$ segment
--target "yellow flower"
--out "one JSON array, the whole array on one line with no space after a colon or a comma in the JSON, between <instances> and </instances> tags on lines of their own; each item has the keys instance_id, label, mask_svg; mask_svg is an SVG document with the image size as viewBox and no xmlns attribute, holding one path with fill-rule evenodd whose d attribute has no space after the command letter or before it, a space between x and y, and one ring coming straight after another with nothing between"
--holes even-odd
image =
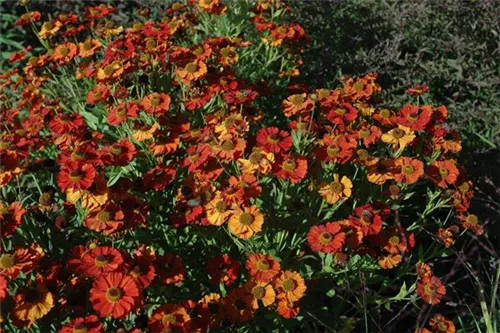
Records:
<instances>
[{"instance_id":1,"label":"yellow flower","mask_svg":"<svg viewBox=\"0 0 500 333\"><path fill-rule=\"evenodd\" d=\"M208 222L212 225L220 226L226 222L229 218L233 211L231 209L225 202L220 195L216 195L215 198L205 205L206 213Z\"/></svg>"},{"instance_id":2,"label":"yellow flower","mask_svg":"<svg viewBox=\"0 0 500 333\"><path fill-rule=\"evenodd\" d=\"M54 306L54 302L53 295L50 293L45 285L39 284L34 288L30 288L23 292L16 295L14 307L11 314L17 319L21 321L28 321L29 325L46 315Z\"/></svg>"},{"instance_id":3,"label":"yellow flower","mask_svg":"<svg viewBox=\"0 0 500 333\"><path fill-rule=\"evenodd\" d=\"M391 129L390 131L382 135L381 139L384 143L391 144L394 150L399 148L403 149L414 140L416 136L415 136L414 132L407 127L400 125L399 124L398 128Z\"/></svg>"},{"instance_id":4,"label":"yellow flower","mask_svg":"<svg viewBox=\"0 0 500 333\"><path fill-rule=\"evenodd\" d=\"M322 184L319 191L320 195L330 204L334 204L341 200L345 200L350 197L352 193L352 189L353 185L350 179L345 176L340 177L338 174L334 174L333 178L333 182L329 184Z\"/></svg>"}]
</instances>

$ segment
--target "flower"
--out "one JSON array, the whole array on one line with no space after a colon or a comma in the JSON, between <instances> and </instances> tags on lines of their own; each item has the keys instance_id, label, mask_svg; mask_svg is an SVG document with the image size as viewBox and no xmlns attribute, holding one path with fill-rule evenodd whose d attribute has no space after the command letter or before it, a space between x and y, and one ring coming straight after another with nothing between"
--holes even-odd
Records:
<instances>
[{"instance_id":1,"label":"flower","mask_svg":"<svg viewBox=\"0 0 500 333\"><path fill-rule=\"evenodd\" d=\"M105 166L113 165L114 166L126 166L135 158L136 154L136 148L132 142L128 139L124 139L119 141L108 146L103 147L100 153L102 161L103 161Z\"/></svg>"},{"instance_id":2,"label":"flower","mask_svg":"<svg viewBox=\"0 0 500 333\"><path fill-rule=\"evenodd\" d=\"M425 263L421 262L416 265L416 271L419 279L423 281L425 281L429 280L432 276L433 275L431 267Z\"/></svg>"},{"instance_id":3,"label":"flower","mask_svg":"<svg viewBox=\"0 0 500 333\"><path fill-rule=\"evenodd\" d=\"M433 331L434 331L438 333L455 333L456 329L454 324L453 322L442 315L438 313L431 318L429 320L429 325Z\"/></svg>"},{"instance_id":4,"label":"flower","mask_svg":"<svg viewBox=\"0 0 500 333\"><path fill-rule=\"evenodd\" d=\"M365 236L370 235L377 235L382 228L382 218L373 208L371 204L366 204L356 208L354 211L354 216L349 217L350 221L356 226L359 227Z\"/></svg>"},{"instance_id":5,"label":"flower","mask_svg":"<svg viewBox=\"0 0 500 333\"><path fill-rule=\"evenodd\" d=\"M419 296L427 303L434 305L440 303L441 299L446 293L446 289L438 278L433 276L426 280L419 280L417 283L417 287L416 291Z\"/></svg>"},{"instance_id":6,"label":"flower","mask_svg":"<svg viewBox=\"0 0 500 333\"><path fill-rule=\"evenodd\" d=\"M0 301L2 301L9 295L8 284L8 280L2 275L0 275Z\"/></svg>"},{"instance_id":7,"label":"flower","mask_svg":"<svg viewBox=\"0 0 500 333\"><path fill-rule=\"evenodd\" d=\"M278 300L277 309L278 313L283 317L288 319L296 317L299 314L300 310L299 303L298 301L292 302L285 298Z\"/></svg>"},{"instance_id":8,"label":"flower","mask_svg":"<svg viewBox=\"0 0 500 333\"><path fill-rule=\"evenodd\" d=\"M261 231L264 220L264 216L260 211L257 206L253 205L254 206L240 208L236 208L234 212L229 221L228 225L230 232L240 238L245 239L249 238L255 234Z\"/></svg>"},{"instance_id":9,"label":"flower","mask_svg":"<svg viewBox=\"0 0 500 333\"><path fill-rule=\"evenodd\" d=\"M85 42L81 43L78 44L79 53L78 55L83 58L91 57L97 51L101 48L102 45L100 41L96 39L92 39L88 38Z\"/></svg>"},{"instance_id":10,"label":"flower","mask_svg":"<svg viewBox=\"0 0 500 333\"><path fill-rule=\"evenodd\" d=\"M398 127L392 129L386 133L382 135L381 139L384 143L391 144L393 149L401 149L401 150L405 149L407 145L411 143L416 137L414 133L410 128L400 125Z\"/></svg>"},{"instance_id":11,"label":"flower","mask_svg":"<svg viewBox=\"0 0 500 333\"><path fill-rule=\"evenodd\" d=\"M92 165L87 163L83 164L76 162L71 162L63 166L57 177L57 183L61 190L65 191L69 189L77 190L84 189L88 189L93 183L96 176L96 170Z\"/></svg>"},{"instance_id":12,"label":"flower","mask_svg":"<svg viewBox=\"0 0 500 333\"><path fill-rule=\"evenodd\" d=\"M307 174L308 167L307 166L307 160L305 157L301 156L283 155L280 159L275 165L275 173L278 178L285 179L290 179L291 183L294 184L299 183Z\"/></svg>"},{"instance_id":13,"label":"flower","mask_svg":"<svg viewBox=\"0 0 500 333\"><path fill-rule=\"evenodd\" d=\"M311 99L306 96L308 95L304 93L302 94L296 94L289 97L282 102L281 106L284 113L286 117L290 117L294 115L305 115L309 113L314 107L314 103Z\"/></svg>"},{"instance_id":14,"label":"flower","mask_svg":"<svg viewBox=\"0 0 500 333\"><path fill-rule=\"evenodd\" d=\"M424 175L424 166L423 162L419 161L418 159L414 159L409 157L402 157L395 160L394 164L396 168L399 168L399 172L394 174L394 178L398 183L405 182L411 184L416 183L420 177Z\"/></svg>"},{"instance_id":15,"label":"flower","mask_svg":"<svg viewBox=\"0 0 500 333\"><path fill-rule=\"evenodd\" d=\"M208 203L205 206L206 213L208 222L212 225L218 226L222 225L229 220L229 217L233 214L233 210L229 207L220 195L217 195Z\"/></svg>"},{"instance_id":16,"label":"flower","mask_svg":"<svg viewBox=\"0 0 500 333\"><path fill-rule=\"evenodd\" d=\"M277 260L272 257L268 255L262 254L250 254L247 259L245 266L254 280L264 282L268 282L278 275L280 271L280 264Z\"/></svg>"},{"instance_id":17,"label":"flower","mask_svg":"<svg viewBox=\"0 0 500 333\"><path fill-rule=\"evenodd\" d=\"M3 238L11 235L15 233L17 229L21 224L26 211L19 202L15 202L11 203L7 208L5 204L0 202L0 221L1 237Z\"/></svg>"},{"instance_id":18,"label":"flower","mask_svg":"<svg viewBox=\"0 0 500 333\"><path fill-rule=\"evenodd\" d=\"M345 200L349 198L352 194L352 189L353 185L350 179L345 176L340 177L339 174L333 174L333 182L329 184L325 184L323 183L319 190L319 194L330 204L334 204L341 200Z\"/></svg>"},{"instance_id":19,"label":"flower","mask_svg":"<svg viewBox=\"0 0 500 333\"><path fill-rule=\"evenodd\" d=\"M239 263L226 254L222 255L218 256L211 259L207 262L207 272L209 275L213 284L219 284L224 283L225 285L229 285L233 283L238 277L240 272Z\"/></svg>"},{"instance_id":20,"label":"flower","mask_svg":"<svg viewBox=\"0 0 500 333\"><path fill-rule=\"evenodd\" d=\"M68 42L66 43L60 44L55 48L53 53L52 55L52 59L60 64L62 64L66 63L70 61L76 56L78 51L77 47L74 43Z\"/></svg>"},{"instance_id":21,"label":"flower","mask_svg":"<svg viewBox=\"0 0 500 333\"><path fill-rule=\"evenodd\" d=\"M260 148L254 148L252 152L248 157L248 159L241 158L237 161L242 173L255 174L260 174L264 175L268 173L272 170L272 165L274 162L274 154L265 152Z\"/></svg>"},{"instance_id":22,"label":"flower","mask_svg":"<svg viewBox=\"0 0 500 333\"><path fill-rule=\"evenodd\" d=\"M430 122L432 113L432 107L427 105L422 106L412 105L406 105L400 110L400 114L397 120L400 125L405 126L409 128L413 131L420 131L425 130L427 124Z\"/></svg>"},{"instance_id":23,"label":"flower","mask_svg":"<svg viewBox=\"0 0 500 333\"><path fill-rule=\"evenodd\" d=\"M14 307L12 310L11 314L17 321L24 322L28 322L28 326L37 320L45 316L54 306L54 299L52 293L48 291L47 287L43 284L39 284L34 287L29 287L16 294L14 301Z\"/></svg>"},{"instance_id":24,"label":"flower","mask_svg":"<svg viewBox=\"0 0 500 333\"><path fill-rule=\"evenodd\" d=\"M271 305L274 304L276 296L275 292L271 284L263 282L248 280L244 287L252 295L253 299L253 307L258 308L261 301L265 308Z\"/></svg>"},{"instance_id":25,"label":"flower","mask_svg":"<svg viewBox=\"0 0 500 333\"><path fill-rule=\"evenodd\" d=\"M175 304L165 304L157 308L152 314L150 318L148 323L148 327L149 331L154 332L189 332L189 327L191 323L191 317L183 306Z\"/></svg>"},{"instance_id":26,"label":"flower","mask_svg":"<svg viewBox=\"0 0 500 333\"><path fill-rule=\"evenodd\" d=\"M367 180L372 183L379 185L383 185L386 181L394 178L394 174L396 173L397 169L396 169L394 160L388 159L377 159L377 160L369 162L367 173Z\"/></svg>"},{"instance_id":27,"label":"flower","mask_svg":"<svg viewBox=\"0 0 500 333\"><path fill-rule=\"evenodd\" d=\"M292 144L292 138L288 132L279 129L275 127L271 127L267 128L263 128L258 131L256 139L258 145L267 152L276 153L287 152L291 148Z\"/></svg>"},{"instance_id":28,"label":"flower","mask_svg":"<svg viewBox=\"0 0 500 333\"><path fill-rule=\"evenodd\" d=\"M230 322L237 323L243 323L247 322L252 318L254 313L256 309L252 295L248 293L245 288L233 288L228 294L225 300L225 307L227 318Z\"/></svg>"},{"instance_id":29,"label":"flower","mask_svg":"<svg viewBox=\"0 0 500 333\"><path fill-rule=\"evenodd\" d=\"M481 235L484 231L483 227L479 224L479 220L477 216L477 215L472 214L468 214L466 215L462 215L458 216L458 219L462 221L461 225L466 229L470 230L471 231L477 235Z\"/></svg>"},{"instance_id":30,"label":"flower","mask_svg":"<svg viewBox=\"0 0 500 333\"><path fill-rule=\"evenodd\" d=\"M429 166L428 174L436 184L438 186L442 188L446 188L450 185L454 185L459 175L459 171L453 162L449 160L444 161L436 161Z\"/></svg>"},{"instance_id":31,"label":"flower","mask_svg":"<svg viewBox=\"0 0 500 333\"><path fill-rule=\"evenodd\" d=\"M109 235L113 233L119 229L123 226L125 217L124 213L119 206L115 204L110 202L101 208L91 212L84 221L83 224L86 228L99 232L101 232L105 235Z\"/></svg>"},{"instance_id":32,"label":"flower","mask_svg":"<svg viewBox=\"0 0 500 333\"><path fill-rule=\"evenodd\" d=\"M273 284L275 289L278 293L278 299L285 299L290 302L293 302L298 300L304 296L306 290L306 286L304 280L298 272L292 271L284 271L274 280Z\"/></svg>"},{"instance_id":33,"label":"flower","mask_svg":"<svg viewBox=\"0 0 500 333\"><path fill-rule=\"evenodd\" d=\"M90 291L90 301L93 308L101 317L105 317L110 316L116 319L124 319L128 314L140 301L139 296L140 298L139 288L133 278L122 273L113 272L102 276L101 276L95 280Z\"/></svg>"},{"instance_id":34,"label":"flower","mask_svg":"<svg viewBox=\"0 0 500 333\"><path fill-rule=\"evenodd\" d=\"M330 222L323 225L312 226L307 236L308 243L312 250L316 252L333 253L341 251L346 239L346 234L342 232L342 228L340 224L334 222Z\"/></svg>"},{"instance_id":35,"label":"flower","mask_svg":"<svg viewBox=\"0 0 500 333\"><path fill-rule=\"evenodd\" d=\"M158 128L158 123L155 122L153 125L150 125L144 124L140 127L135 130L132 136L135 140L140 142L145 141L151 139L154 135Z\"/></svg>"},{"instance_id":36,"label":"flower","mask_svg":"<svg viewBox=\"0 0 500 333\"><path fill-rule=\"evenodd\" d=\"M34 243L31 247L25 247L17 246L11 251L4 253L0 255L0 274L8 277L14 279L18 276L20 272L27 274L34 270L44 255L44 253L40 246Z\"/></svg>"},{"instance_id":37,"label":"flower","mask_svg":"<svg viewBox=\"0 0 500 333\"><path fill-rule=\"evenodd\" d=\"M146 113L156 115L160 115L165 113L169 111L170 107L171 99L168 94L161 93L153 93L145 96L140 104L142 108Z\"/></svg>"},{"instance_id":38,"label":"flower","mask_svg":"<svg viewBox=\"0 0 500 333\"><path fill-rule=\"evenodd\" d=\"M206 306L208 310L208 314L209 318L207 318L209 322L210 327L216 328L220 326L220 324L224 318L224 301L219 294L215 293L211 293L204 296L198 302Z\"/></svg>"},{"instance_id":39,"label":"flower","mask_svg":"<svg viewBox=\"0 0 500 333\"><path fill-rule=\"evenodd\" d=\"M93 315L90 315L86 317L80 317L73 319L67 324L62 327L57 333L101 333L103 328L103 324L99 320L97 316Z\"/></svg>"},{"instance_id":40,"label":"flower","mask_svg":"<svg viewBox=\"0 0 500 333\"><path fill-rule=\"evenodd\" d=\"M181 78L182 82L186 84L192 81L198 80L204 77L207 73L207 66L203 61L199 60L195 60L186 64L184 68L177 68L175 71L177 75Z\"/></svg>"},{"instance_id":41,"label":"flower","mask_svg":"<svg viewBox=\"0 0 500 333\"><path fill-rule=\"evenodd\" d=\"M81 258L81 265L77 268L81 273L87 276L94 277L99 277L106 274L111 272L115 272L122 269L122 265L124 260L122 254L117 249L109 247L103 246L105 247L99 247L92 249L84 254Z\"/></svg>"}]
</instances>

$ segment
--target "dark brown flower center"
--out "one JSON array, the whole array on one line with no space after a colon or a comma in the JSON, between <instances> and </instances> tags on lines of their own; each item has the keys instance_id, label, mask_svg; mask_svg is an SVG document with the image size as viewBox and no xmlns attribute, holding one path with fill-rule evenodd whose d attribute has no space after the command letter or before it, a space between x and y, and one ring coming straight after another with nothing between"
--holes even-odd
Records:
<instances>
[{"instance_id":1,"label":"dark brown flower center","mask_svg":"<svg viewBox=\"0 0 500 333\"><path fill-rule=\"evenodd\" d=\"M109 260L107 256L100 254L102 255L98 255L95 259L94 262L97 267L103 267L109 264Z\"/></svg>"},{"instance_id":2,"label":"dark brown flower center","mask_svg":"<svg viewBox=\"0 0 500 333\"><path fill-rule=\"evenodd\" d=\"M254 286L256 287L252 288L252 293L255 298L258 299L258 300L263 298L265 294L265 288L261 286Z\"/></svg>"},{"instance_id":3,"label":"dark brown flower center","mask_svg":"<svg viewBox=\"0 0 500 333\"><path fill-rule=\"evenodd\" d=\"M327 232L324 232L320 234L319 241L321 245L326 245L330 244L333 240L333 237L331 233Z\"/></svg>"},{"instance_id":4,"label":"dark brown flower center","mask_svg":"<svg viewBox=\"0 0 500 333\"><path fill-rule=\"evenodd\" d=\"M110 302L114 303L118 302L121 298L122 295L122 291L117 287L112 287L111 289L110 287L106 293L106 297Z\"/></svg>"},{"instance_id":5,"label":"dark brown flower center","mask_svg":"<svg viewBox=\"0 0 500 333\"><path fill-rule=\"evenodd\" d=\"M251 225L254 221L254 218L252 214L248 213L244 213L240 215L239 221L242 225L247 226Z\"/></svg>"},{"instance_id":6,"label":"dark brown flower center","mask_svg":"<svg viewBox=\"0 0 500 333\"><path fill-rule=\"evenodd\" d=\"M343 189L343 185L339 182L334 182L330 184L330 191L334 193L338 194L342 193Z\"/></svg>"}]
</instances>

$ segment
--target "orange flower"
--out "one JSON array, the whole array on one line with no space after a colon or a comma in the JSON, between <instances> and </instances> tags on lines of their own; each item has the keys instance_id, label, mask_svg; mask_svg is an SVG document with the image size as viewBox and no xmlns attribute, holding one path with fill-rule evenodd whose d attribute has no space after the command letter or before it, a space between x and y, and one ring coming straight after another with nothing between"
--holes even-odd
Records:
<instances>
[{"instance_id":1,"label":"orange flower","mask_svg":"<svg viewBox=\"0 0 500 333\"><path fill-rule=\"evenodd\" d=\"M300 310L299 303L298 301L292 302L285 298L278 300L278 304L277 309L278 313L283 317L288 319L296 317L299 314Z\"/></svg>"},{"instance_id":2,"label":"orange flower","mask_svg":"<svg viewBox=\"0 0 500 333\"><path fill-rule=\"evenodd\" d=\"M42 284L38 284L35 288L31 287L17 294L14 299L14 307L12 310L11 315L24 326L24 322L28 324L28 327L37 320L45 316L54 306L54 301L52 293L49 292L46 286Z\"/></svg>"},{"instance_id":3,"label":"orange flower","mask_svg":"<svg viewBox=\"0 0 500 333\"><path fill-rule=\"evenodd\" d=\"M151 316L148 323L148 328L150 332L189 332L189 327L191 323L191 318L184 307L180 305L174 304L166 304L162 305L155 310Z\"/></svg>"},{"instance_id":4,"label":"orange flower","mask_svg":"<svg viewBox=\"0 0 500 333\"><path fill-rule=\"evenodd\" d=\"M39 33L39 35L41 39L46 39L51 36L56 34L60 29L62 27L62 23L60 21L56 20L57 21L43 23L41 29Z\"/></svg>"},{"instance_id":5,"label":"orange flower","mask_svg":"<svg viewBox=\"0 0 500 333\"><path fill-rule=\"evenodd\" d=\"M151 139L157 130L158 128L158 123L153 123L155 124L151 125L144 124L135 131L132 136L134 139L140 142L145 141Z\"/></svg>"},{"instance_id":6,"label":"orange flower","mask_svg":"<svg viewBox=\"0 0 500 333\"><path fill-rule=\"evenodd\" d=\"M417 273L419 279L425 281L429 280L432 276L433 275L432 270L430 266L424 263L419 263L416 265L416 269Z\"/></svg>"},{"instance_id":7,"label":"orange flower","mask_svg":"<svg viewBox=\"0 0 500 333\"><path fill-rule=\"evenodd\" d=\"M450 185L453 185L456 181L460 172L453 162L449 160L444 161L437 161L431 164L428 171L429 176L432 178L436 185L442 188L446 188Z\"/></svg>"},{"instance_id":8,"label":"orange flower","mask_svg":"<svg viewBox=\"0 0 500 333\"><path fill-rule=\"evenodd\" d=\"M246 141L235 137L233 138L229 138L219 143L212 145L212 150L215 155L221 160L226 162L230 162L235 160L242 156L244 150L246 146Z\"/></svg>"},{"instance_id":9,"label":"orange flower","mask_svg":"<svg viewBox=\"0 0 500 333\"><path fill-rule=\"evenodd\" d=\"M253 279L257 281L267 282L271 281L274 277L278 275L280 270L280 266L279 262L272 257L268 255L262 254L250 254L246 262L246 267Z\"/></svg>"},{"instance_id":10,"label":"orange flower","mask_svg":"<svg viewBox=\"0 0 500 333\"><path fill-rule=\"evenodd\" d=\"M96 51L100 49L102 45L100 41L96 39L92 39L88 38L85 42L81 43L78 44L79 52L79 56L83 58L90 57L95 54Z\"/></svg>"},{"instance_id":11,"label":"orange flower","mask_svg":"<svg viewBox=\"0 0 500 333\"><path fill-rule=\"evenodd\" d=\"M345 243L346 234L342 232L342 228L340 224L334 222L330 222L324 225L312 226L308 234L307 238L309 245L313 251L317 252L332 253L341 251Z\"/></svg>"},{"instance_id":12,"label":"orange flower","mask_svg":"<svg viewBox=\"0 0 500 333\"><path fill-rule=\"evenodd\" d=\"M29 273L35 269L39 262L45 254L41 247L34 243L31 247L15 247L12 252L3 253L0 257L0 274L14 279L18 276L21 271L25 274Z\"/></svg>"},{"instance_id":13,"label":"orange flower","mask_svg":"<svg viewBox=\"0 0 500 333\"><path fill-rule=\"evenodd\" d=\"M261 301L265 308L271 305L274 304L276 296L275 292L272 286L266 282L263 282L248 280L244 287L253 297L253 307L258 308Z\"/></svg>"},{"instance_id":14,"label":"orange flower","mask_svg":"<svg viewBox=\"0 0 500 333\"><path fill-rule=\"evenodd\" d=\"M227 222L233 211L225 202L220 195L216 195L210 202L205 205L205 208L208 222L212 225L219 226Z\"/></svg>"},{"instance_id":15,"label":"orange flower","mask_svg":"<svg viewBox=\"0 0 500 333\"><path fill-rule=\"evenodd\" d=\"M416 291L419 296L426 302L432 305L438 304L446 293L446 289L438 278L433 276L427 280L421 280L417 282L417 287Z\"/></svg>"},{"instance_id":16,"label":"orange flower","mask_svg":"<svg viewBox=\"0 0 500 333\"><path fill-rule=\"evenodd\" d=\"M234 213L231 217L228 224L230 232L238 237L243 239L247 239L257 233L261 231L264 220L264 216L259 210L257 206L254 205L250 207L237 208Z\"/></svg>"},{"instance_id":17,"label":"orange flower","mask_svg":"<svg viewBox=\"0 0 500 333\"><path fill-rule=\"evenodd\" d=\"M254 148L253 152L248 156L248 159L244 159L242 158L238 159L238 164L242 172L242 173L255 174L259 174L264 175L270 172L272 168L272 164L274 163L274 153L265 153L262 149L258 148Z\"/></svg>"},{"instance_id":18,"label":"orange flower","mask_svg":"<svg viewBox=\"0 0 500 333\"><path fill-rule=\"evenodd\" d=\"M207 73L207 67L204 62L199 60L195 60L195 61L187 63L184 68L176 68L176 74L181 78L182 82L187 83L198 80L204 77Z\"/></svg>"},{"instance_id":19,"label":"orange flower","mask_svg":"<svg viewBox=\"0 0 500 333\"><path fill-rule=\"evenodd\" d=\"M306 93L301 94L296 94L289 97L283 101L281 106L286 117L290 117L294 115L299 115L303 116L311 112L314 107L314 103L312 99L308 98Z\"/></svg>"},{"instance_id":20,"label":"orange flower","mask_svg":"<svg viewBox=\"0 0 500 333\"><path fill-rule=\"evenodd\" d=\"M377 159L377 160L369 162L368 166L367 175L367 180L372 183L379 185L383 185L386 181L394 178L395 169L394 160L386 159Z\"/></svg>"},{"instance_id":21,"label":"orange flower","mask_svg":"<svg viewBox=\"0 0 500 333\"><path fill-rule=\"evenodd\" d=\"M392 145L393 149L400 149L402 150L416 138L414 132L407 127L400 125L399 124L398 128L393 128L388 132L382 135L381 139L385 143Z\"/></svg>"},{"instance_id":22,"label":"orange flower","mask_svg":"<svg viewBox=\"0 0 500 333\"><path fill-rule=\"evenodd\" d=\"M212 14L215 14L220 15L226 12L227 8L227 7L220 3L220 0L199 0L198 5L200 9L208 12Z\"/></svg>"},{"instance_id":23,"label":"orange flower","mask_svg":"<svg viewBox=\"0 0 500 333\"><path fill-rule=\"evenodd\" d=\"M274 281L274 286L278 294L278 299L285 299L290 302L293 302L298 300L304 296L306 290L306 286L304 280L298 272L292 271L283 271Z\"/></svg>"},{"instance_id":24,"label":"orange flower","mask_svg":"<svg viewBox=\"0 0 500 333\"><path fill-rule=\"evenodd\" d=\"M95 280L90 291L90 301L93 308L101 317L105 317L109 316L116 318L124 319L128 314L140 301L140 295L138 286L132 277L119 273L110 273Z\"/></svg>"},{"instance_id":25,"label":"orange flower","mask_svg":"<svg viewBox=\"0 0 500 333\"><path fill-rule=\"evenodd\" d=\"M450 320L447 319L447 318L440 314L436 314L431 318L429 320L429 325L433 331L437 332L438 333L455 333L456 329L454 323Z\"/></svg>"},{"instance_id":26,"label":"orange flower","mask_svg":"<svg viewBox=\"0 0 500 333\"><path fill-rule=\"evenodd\" d=\"M77 47L74 43L68 42L66 43L60 44L54 49L54 53L52 55L52 59L60 64L68 63L70 61L76 56L77 52Z\"/></svg>"},{"instance_id":27,"label":"orange flower","mask_svg":"<svg viewBox=\"0 0 500 333\"><path fill-rule=\"evenodd\" d=\"M401 262L402 256L399 254L392 254L392 253L385 256L381 256L378 261L378 264L384 269L391 269L395 267Z\"/></svg>"},{"instance_id":28,"label":"orange flower","mask_svg":"<svg viewBox=\"0 0 500 333\"><path fill-rule=\"evenodd\" d=\"M99 232L101 232L105 235L109 235L111 234L123 226L125 217L124 213L119 206L113 203L109 203L97 211L92 212L85 220L82 224L87 228Z\"/></svg>"},{"instance_id":29,"label":"orange flower","mask_svg":"<svg viewBox=\"0 0 500 333\"><path fill-rule=\"evenodd\" d=\"M394 178L398 183L405 182L411 184L416 183L420 177L424 175L424 164L419 160L408 157L402 157L395 160L394 163L395 167L399 168L400 173L394 173Z\"/></svg>"},{"instance_id":30,"label":"orange flower","mask_svg":"<svg viewBox=\"0 0 500 333\"><path fill-rule=\"evenodd\" d=\"M156 115L160 115L165 113L169 111L171 102L171 97L167 94L161 93L152 93L145 96L140 104L146 113Z\"/></svg>"},{"instance_id":31,"label":"orange flower","mask_svg":"<svg viewBox=\"0 0 500 333\"><path fill-rule=\"evenodd\" d=\"M334 204L341 200L345 200L352 195L352 189L353 185L350 179L343 175L341 180L339 174L333 174L333 182L329 184L324 184L320 187L319 194L330 204Z\"/></svg>"},{"instance_id":32,"label":"orange flower","mask_svg":"<svg viewBox=\"0 0 500 333\"><path fill-rule=\"evenodd\" d=\"M465 216L464 215L458 216L458 219L462 221L462 227L471 231L477 235L481 235L484 231L483 227L479 224L479 220L477 216L473 214L469 214Z\"/></svg>"},{"instance_id":33,"label":"orange flower","mask_svg":"<svg viewBox=\"0 0 500 333\"><path fill-rule=\"evenodd\" d=\"M124 70L124 66L122 62L120 61L115 61L103 67L99 67L97 71L97 79L100 81L104 81L113 80L118 78L123 74Z\"/></svg>"},{"instance_id":34,"label":"orange flower","mask_svg":"<svg viewBox=\"0 0 500 333\"><path fill-rule=\"evenodd\" d=\"M227 66L232 65L237 63L239 59L238 53L237 53L235 48L231 46L227 46L221 49L220 48L218 59L219 63L223 66Z\"/></svg>"}]
</instances>

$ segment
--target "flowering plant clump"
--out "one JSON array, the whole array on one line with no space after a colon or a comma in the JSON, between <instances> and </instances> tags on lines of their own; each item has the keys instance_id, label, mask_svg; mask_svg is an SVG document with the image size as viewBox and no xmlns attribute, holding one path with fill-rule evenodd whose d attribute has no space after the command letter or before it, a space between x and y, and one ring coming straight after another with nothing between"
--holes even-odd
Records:
<instances>
[{"instance_id":1,"label":"flowering plant clump","mask_svg":"<svg viewBox=\"0 0 500 333\"><path fill-rule=\"evenodd\" d=\"M447 108L426 104L424 90L414 86L409 92L414 102L395 111L381 104L376 74L344 79L338 89L310 89L299 81L300 51L309 42L302 27L286 22L288 7L279 1L229 2L202 0L171 4L160 16L141 9L136 22L125 28L112 22L114 7L103 5L87 8L83 14L60 14L40 25L41 13L28 11L17 23L33 27L46 51L34 56L31 47L12 56L13 68L0 76L2 130L0 140L1 232L0 275L3 327L9 332L25 328L32 332L164 332L341 330L346 333L370 324L367 314L373 309L388 308L404 303L437 305L448 295L438 267L427 264L444 253L465 230L480 235L483 231L476 216L468 212L473 186L456 158L461 146L458 134L446 127ZM455 332L453 321L437 312L419 332Z\"/></svg>"}]
</instances>

